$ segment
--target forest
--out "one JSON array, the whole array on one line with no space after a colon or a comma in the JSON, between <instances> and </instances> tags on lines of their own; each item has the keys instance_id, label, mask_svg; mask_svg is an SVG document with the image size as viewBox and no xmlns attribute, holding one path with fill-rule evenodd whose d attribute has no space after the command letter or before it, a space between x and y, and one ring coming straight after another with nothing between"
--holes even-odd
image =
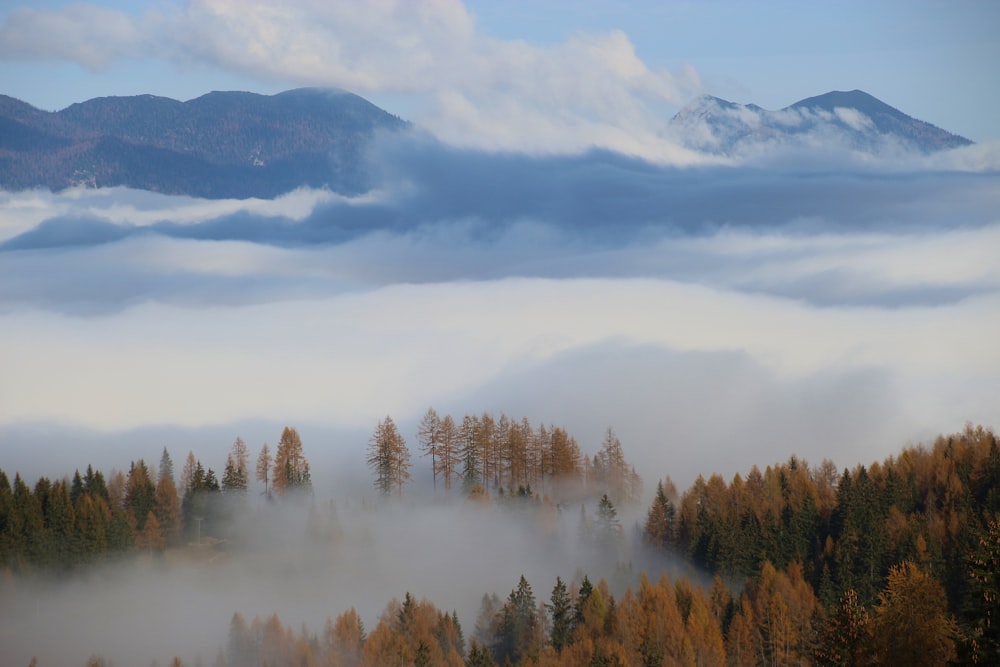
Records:
<instances>
[{"instance_id":1,"label":"forest","mask_svg":"<svg viewBox=\"0 0 1000 667\"><path fill-rule=\"evenodd\" d=\"M485 590L474 619L401 589L368 628L357 608L333 609L318 628L274 614L248 619L236 608L215 655L198 657L198 663L222 666L491 665L923 665L1000 664L1000 451L994 432L980 426L907 447L887 459L840 470L827 459L814 466L796 457L724 479L715 473L680 491L666 474L645 486L611 427L595 453L588 455L565 429L487 413L454 419L429 409L415 435L415 451L429 467L429 490L414 488L411 450L390 416L376 424L364 454L374 491L358 508L378 521L383 508L404 503L461 504L486 522L512 516L540 545L571 524L578 567L550 581L511 580L509 593ZM303 442L294 428L286 427L273 452L266 442L254 458L244 440L236 438L219 474L188 452L178 476L166 447L157 465L134 459L125 470L75 472L71 478L27 480L0 470L0 598L13 594L30 577L70 579L103 563L145 559L167 569L180 558L196 558L206 569L253 545L245 534L273 508L307 516L304 539L333 548L350 537L339 519L345 510L316 497ZM100 653L80 655L76 664L92 667L119 664Z\"/></svg>"}]
</instances>

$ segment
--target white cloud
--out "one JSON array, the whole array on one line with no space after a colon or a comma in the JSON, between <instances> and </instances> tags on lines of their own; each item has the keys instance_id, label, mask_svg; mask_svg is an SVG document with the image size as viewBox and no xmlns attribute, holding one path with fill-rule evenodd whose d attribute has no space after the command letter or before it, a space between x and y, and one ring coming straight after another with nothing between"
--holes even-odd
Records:
<instances>
[{"instance_id":1,"label":"white cloud","mask_svg":"<svg viewBox=\"0 0 1000 667\"><path fill-rule=\"evenodd\" d=\"M8 14L0 28L0 56L13 59L50 61L65 60L93 69L101 69L118 60L148 55L143 25L127 13L87 4L76 4L54 10L17 7Z\"/></svg>"},{"instance_id":2,"label":"white cloud","mask_svg":"<svg viewBox=\"0 0 1000 667\"><path fill-rule=\"evenodd\" d=\"M638 57L629 38L622 31L575 35L556 45L544 46L483 36L461 1L334 3L312 0L276 4L259 0L195 0L185 5L166 5L166 11L149 11L140 17L87 5L51 10L16 9L0 28L2 55L27 59L66 60L95 68L123 59L158 58L186 67L192 62L212 65L264 81L339 87L363 94L402 94L419 101L415 120L445 140L469 146L538 151L578 151L597 145L660 160L694 162L699 156L676 146L663 136L669 109L687 100L702 87L696 71L688 65L675 72L651 69Z\"/></svg>"}]
</instances>

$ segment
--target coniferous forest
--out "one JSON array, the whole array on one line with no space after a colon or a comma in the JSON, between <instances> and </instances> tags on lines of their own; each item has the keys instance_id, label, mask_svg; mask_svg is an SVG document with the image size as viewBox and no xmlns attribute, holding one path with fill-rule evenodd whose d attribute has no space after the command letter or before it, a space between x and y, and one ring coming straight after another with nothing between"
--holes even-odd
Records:
<instances>
[{"instance_id":1,"label":"coniferous forest","mask_svg":"<svg viewBox=\"0 0 1000 667\"><path fill-rule=\"evenodd\" d=\"M463 615L401 589L376 618L364 619L353 605L329 609L326 623L312 628L299 619L234 611L216 654L173 659L169 664L262 665L469 665L925 665L1000 664L1000 448L992 430L974 426L901 451L885 460L839 469L830 461L810 463L796 457L724 479L718 474L699 476L689 488L679 491L667 475L644 480L626 458L625 447L610 427L590 454L564 429L487 413L454 419L428 409L410 445L389 416L376 425L368 442L357 445L372 475L371 493L346 510L316 496L305 445L294 428L285 428L273 451L266 443L255 453L238 437L218 473L190 452L177 467L166 447L157 463L133 459L120 471L83 470L65 478L28 480L0 469L0 598L8 598L40 576L66 582L110 563L143 561L165 570L184 560L211 571L255 544L248 536L278 512L304 515L303 531L290 539L332 550L356 537L342 526L345 512L362 513L377 522L383 509L408 503L461 507L483 522L515 520L531 541L544 545L572 532L572 568L551 580L512 579L507 590L484 590L476 615ZM74 663L89 666L121 664L97 650ZM427 465L430 489L417 489L412 472ZM450 549L461 535L430 535L425 539ZM174 656L187 655L181 637Z\"/></svg>"}]
</instances>

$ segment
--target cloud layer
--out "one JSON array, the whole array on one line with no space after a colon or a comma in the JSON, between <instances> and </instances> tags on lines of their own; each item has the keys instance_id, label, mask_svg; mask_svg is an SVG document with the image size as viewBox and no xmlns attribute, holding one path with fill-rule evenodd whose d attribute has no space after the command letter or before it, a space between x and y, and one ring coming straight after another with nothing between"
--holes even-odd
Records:
<instances>
[{"instance_id":1,"label":"cloud layer","mask_svg":"<svg viewBox=\"0 0 1000 667\"><path fill-rule=\"evenodd\" d=\"M411 428L428 405L455 412L503 411L566 426L585 444L613 424L656 476L681 446L695 452L678 479L717 469L719 452L746 451L744 458L726 454L733 470L797 453L808 458L877 458L906 442L973 422L998 423L1000 386L1000 275L991 253L1000 243L996 173L879 170L785 171L743 168L677 169L604 152L544 157L453 149L431 140L408 138L375 151L382 186L359 199L303 189L273 201L205 201L124 190L4 194L5 221L0 242L0 345L4 350L0 422L22 447L35 442L27 425L60 423L101 432L165 425L199 429L251 423L311 423L363 433L387 413ZM324 442L332 462L358 447L356 440Z\"/></svg>"}]
</instances>

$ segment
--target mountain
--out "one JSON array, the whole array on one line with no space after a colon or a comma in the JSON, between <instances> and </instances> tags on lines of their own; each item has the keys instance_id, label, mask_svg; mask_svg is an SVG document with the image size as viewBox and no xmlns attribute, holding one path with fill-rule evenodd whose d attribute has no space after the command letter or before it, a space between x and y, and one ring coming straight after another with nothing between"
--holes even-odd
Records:
<instances>
[{"instance_id":1,"label":"mountain","mask_svg":"<svg viewBox=\"0 0 1000 667\"><path fill-rule=\"evenodd\" d=\"M162 192L212 198L273 197L300 186L327 186L342 193L357 193L368 188L363 158L366 148L376 132L404 130L408 124L358 96L341 91L324 89L297 89L271 96L242 92L213 92L186 102L149 95L95 98L56 112L45 112L13 98L0 95L0 188L13 190L43 186L55 190L79 184L94 186L125 186Z\"/></svg>"},{"instance_id":2,"label":"mountain","mask_svg":"<svg viewBox=\"0 0 1000 667\"><path fill-rule=\"evenodd\" d=\"M925 154L971 144L969 140L907 115L860 89L847 92L835 91L802 100L777 111L770 111L753 104L744 105L709 96L700 96L670 120L671 133L681 143L691 148L716 154L737 157L781 147L839 148L874 155L880 155L903 151L914 151Z\"/></svg>"}]
</instances>

